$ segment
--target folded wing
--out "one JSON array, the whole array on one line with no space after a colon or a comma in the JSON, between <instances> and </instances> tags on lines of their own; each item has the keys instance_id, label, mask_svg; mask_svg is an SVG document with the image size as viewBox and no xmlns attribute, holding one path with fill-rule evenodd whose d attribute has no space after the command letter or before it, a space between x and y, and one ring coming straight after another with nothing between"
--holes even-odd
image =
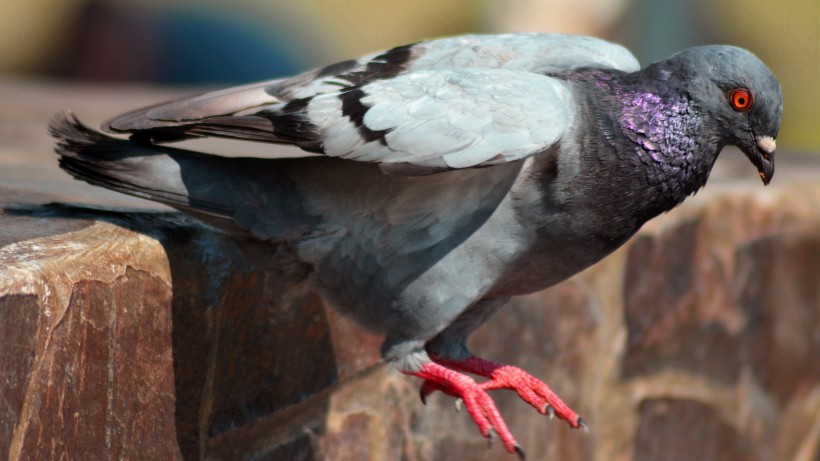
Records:
<instances>
[{"instance_id":1,"label":"folded wing","mask_svg":"<svg viewBox=\"0 0 820 461\"><path fill-rule=\"evenodd\" d=\"M108 121L102 128L152 142L167 142L193 137L212 136L297 145L306 150L341 158L378 162L388 171L410 174L493 164L523 158L550 147L559 139L568 122L568 91L547 75L581 67L613 68L629 72L639 69L636 59L624 48L595 38L546 34L466 35L421 42L320 68L292 77L231 88L133 111Z\"/></svg>"}]
</instances>

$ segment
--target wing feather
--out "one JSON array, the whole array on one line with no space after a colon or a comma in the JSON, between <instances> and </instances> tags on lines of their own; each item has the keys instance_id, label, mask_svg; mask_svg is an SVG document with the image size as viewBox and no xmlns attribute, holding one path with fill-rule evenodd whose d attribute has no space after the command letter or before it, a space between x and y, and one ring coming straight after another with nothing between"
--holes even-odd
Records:
<instances>
[{"instance_id":1,"label":"wing feather","mask_svg":"<svg viewBox=\"0 0 820 461\"><path fill-rule=\"evenodd\" d=\"M256 110L346 89L421 71L450 71L460 69L502 69L543 74L583 67L600 67L632 72L639 69L638 62L630 52L621 46L590 37L555 34L522 33L497 35L468 35L438 39L402 46L305 72L294 77L271 80L212 92L168 103L163 103L132 111L112 119L103 124L103 130L118 133L128 133L194 124L207 118L243 115ZM173 140L175 136L157 137L165 141Z\"/></svg>"},{"instance_id":2,"label":"wing feather","mask_svg":"<svg viewBox=\"0 0 820 461\"><path fill-rule=\"evenodd\" d=\"M570 90L560 80L542 75L506 70L463 69L454 71L424 71L370 83L360 88L360 105L366 110L360 121L367 131L384 133L383 138L368 141L352 120L339 116L342 96L338 93L315 96L306 106L307 118L317 127L325 155L361 161L372 161L384 164L403 163L418 166L432 166L436 169L468 168L493 163L515 161L545 150L559 141L573 113ZM271 113L271 118L286 117L291 114Z\"/></svg>"}]
</instances>

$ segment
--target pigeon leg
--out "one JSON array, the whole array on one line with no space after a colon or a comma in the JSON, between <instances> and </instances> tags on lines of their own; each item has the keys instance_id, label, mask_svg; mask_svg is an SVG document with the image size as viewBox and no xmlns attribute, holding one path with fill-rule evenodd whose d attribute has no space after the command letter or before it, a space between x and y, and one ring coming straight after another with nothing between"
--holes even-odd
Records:
<instances>
[{"instance_id":1,"label":"pigeon leg","mask_svg":"<svg viewBox=\"0 0 820 461\"><path fill-rule=\"evenodd\" d=\"M581 428L588 432L588 426L585 420L579 416L555 394L547 384L517 367L501 364L470 355L467 359L459 360L450 360L438 357L432 357L437 363L454 369L488 378L489 380L478 385L481 389L487 391L497 389L510 389L516 391L521 398L543 414L557 417L566 421L574 428Z\"/></svg>"},{"instance_id":2,"label":"pigeon leg","mask_svg":"<svg viewBox=\"0 0 820 461\"><path fill-rule=\"evenodd\" d=\"M522 456L523 452L499 412L494 402L486 391L472 378L434 362L427 362L417 372L405 371L406 374L417 376L425 380L422 390L422 399L425 394L425 390L429 392L440 390L447 394L461 399L467 412L478 427L481 434L492 441L496 434L508 452Z\"/></svg>"}]
</instances>

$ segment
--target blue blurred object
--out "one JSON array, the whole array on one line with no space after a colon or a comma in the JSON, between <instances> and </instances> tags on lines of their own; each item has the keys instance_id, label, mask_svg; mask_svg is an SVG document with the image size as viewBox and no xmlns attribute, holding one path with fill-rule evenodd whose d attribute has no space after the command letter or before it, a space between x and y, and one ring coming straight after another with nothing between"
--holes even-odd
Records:
<instances>
[{"instance_id":1,"label":"blue blurred object","mask_svg":"<svg viewBox=\"0 0 820 461\"><path fill-rule=\"evenodd\" d=\"M299 52L301 40L294 40L278 25L262 19L227 11L197 7L169 11L157 18L157 31L160 40L157 82L183 84L216 83L235 83L261 80L298 73L309 65Z\"/></svg>"},{"instance_id":2,"label":"blue blurred object","mask_svg":"<svg viewBox=\"0 0 820 461\"><path fill-rule=\"evenodd\" d=\"M80 79L99 81L136 81L182 85L233 84L267 79L294 74L313 65L303 51L302 45L308 41L303 34L297 34L296 22L286 22L288 18L271 14L255 15L249 11L191 5L178 7L148 8L120 4L97 0L87 4L76 25L73 40L68 42L58 74Z\"/></svg>"},{"instance_id":3,"label":"blue blurred object","mask_svg":"<svg viewBox=\"0 0 820 461\"><path fill-rule=\"evenodd\" d=\"M715 37L710 32L707 23L699 18L702 14L700 2L688 0L669 0L662 2L650 0L631 1L626 15L638 18L638 22L632 24L631 39L626 41L630 49L634 50L640 62L646 64L663 59L673 53L689 47L708 44L713 42Z\"/></svg>"}]
</instances>

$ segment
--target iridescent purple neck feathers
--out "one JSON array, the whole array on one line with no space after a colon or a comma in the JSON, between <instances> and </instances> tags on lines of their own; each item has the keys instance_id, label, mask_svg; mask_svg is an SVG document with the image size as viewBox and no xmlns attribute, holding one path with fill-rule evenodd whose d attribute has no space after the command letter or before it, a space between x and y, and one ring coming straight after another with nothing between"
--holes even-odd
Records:
<instances>
[{"instance_id":1,"label":"iridescent purple neck feathers","mask_svg":"<svg viewBox=\"0 0 820 461\"><path fill-rule=\"evenodd\" d=\"M582 114L588 127L596 127L593 131L604 136L590 136L590 131L583 133L577 141L586 169L584 182L591 184L607 184L622 194L610 198L602 193L598 199L602 208L629 208L623 212L631 218L615 223L619 230L636 229L645 221L676 206L704 185L721 146L718 138L708 127L704 116L697 105L679 84L652 78L639 72L632 74L598 69L578 71L563 77L579 86L576 94L584 95Z\"/></svg>"},{"instance_id":2,"label":"iridescent purple neck feathers","mask_svg":"<svg viewBox=\"0 0 820 461\"><path fill-rule=\"evenodd\" d=\"M720 149L718 139L706 130L703 116L684 91L667 91L663 88L645 89L645 84L640 90L631 85L614 88L620 107L617 119L626 138L636 146L632 151L647 168L648 185L671 194L672 207L705 185L708 175Z\"/></svg>"}]
</instances>

